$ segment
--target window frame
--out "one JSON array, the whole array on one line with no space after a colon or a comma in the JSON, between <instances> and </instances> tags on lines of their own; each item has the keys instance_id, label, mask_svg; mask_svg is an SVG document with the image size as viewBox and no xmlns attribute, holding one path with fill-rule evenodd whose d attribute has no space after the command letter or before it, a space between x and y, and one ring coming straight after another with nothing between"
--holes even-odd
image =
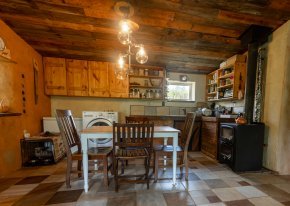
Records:
<instances>
[{"instance_id":1,"label":"window frame","mask_svg":"<svg viewBox=\"0 0 290 206\"><path fill-rule=\"evenodd\" d=\"M168 95L167 97L167 100L171 102L195 102L195 94L196 94L195 90L196 86L196 82L191 81L181 82L183 81L173 80L168 80L167 87L167 92L169 92L169 87L168 87L169 85L184 86L189 86L189 99L170 99Z\"/></svg>"}]
</instances>

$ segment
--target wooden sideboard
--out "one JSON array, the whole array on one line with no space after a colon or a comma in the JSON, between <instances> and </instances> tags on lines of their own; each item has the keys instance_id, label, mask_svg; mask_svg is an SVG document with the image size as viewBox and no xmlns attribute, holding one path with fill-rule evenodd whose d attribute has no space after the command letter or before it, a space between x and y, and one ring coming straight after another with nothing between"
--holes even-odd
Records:
<instances>
[{"instance_id":1,"label":"wooden sideboard","mask_svg":"<svg viewBox=\"0 0 290 206\"><path fill-rule=\"evenodd\" d=\"M185 119L185 115L164 115L160 116L146 115L130 115L133 116L145 116L152 122L156 125L170 126L180 130L184 129L183 128L184 123ZM200 149L200 139L201 123L201 119L200 117L196 117L194 126L194 130L193 135L194 135L191 140L189 148L190 151L199 151ZM154 143L163 144L163 138L160 139L160 140L156 138L155 140L154 138ZM171 139L169 139L168 142L168 144L172 144Z\"/></svg>"}]
</instances>

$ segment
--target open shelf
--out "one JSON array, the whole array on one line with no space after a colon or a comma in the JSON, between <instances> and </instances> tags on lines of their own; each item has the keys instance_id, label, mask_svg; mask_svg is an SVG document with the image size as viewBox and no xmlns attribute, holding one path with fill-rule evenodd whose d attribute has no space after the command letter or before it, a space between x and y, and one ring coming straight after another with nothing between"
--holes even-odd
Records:
<instances>
[{"instance_id":1,"label":"open shelf","mask_svg":"<svg viewBox=\"0 0 290 206\"><path fill-rule=\"evenodd\" d=\"M207 75L206 84L206 92L207 90L206 97L207 101L218 101L237 100L239 91L240 90L244 92L245 90L246 68L246 55L235 55L220 64L220 68L212 72ZM233 96L231 97L223 98L223 94L229 94ZM218 92L209 92L212 91L217 91Z\"/></svg>"},{"instance_id":2,"label":"open shelf","mask_svg":"<svg viewBox=\"0 0 290 206\"><path fill-rule=\"evenodd\" d=\"M4 62L16 64L16 62L8 58L1 55L0 56L0 62Z\"/></svg>"},{"instance_id":3,"label":"open shelf","mask_svg":"<svg viewBox=\"0 0 290 206\"><path fill-rule=\"evenodd\" d=\"M211 95L217 94L217 90L216 92L212 92L206 94Z\"/></svg>"},{"instance_id":4,"label":"open shelf","mask_svg":"<svg viewBox=\"0 0 290 206\"><path fill-rule=\"evenodd\" d=\"M218 83L216 82L208 84L208 86L215 85Z\"/></svg>"},{"instance_id":5,"label":"open shelf","mask_svg":"<svg viewBox=\"0 0 290 206\"><path fill-rule=\"evenodd\" d=\"M16 113L9 112L5 113L0 113L0 117L14 116L19 116L22 114L20 113Z\"/></svg>"},{"instance_id":6,"label":"open shelf","mask_svg":"<svg viewBox=\"0 0 290 206\"><path fill-rule=\"evenodd\" d=\"M159 86L149 86L135 85L129 85L130 88L134 87L135 88L144 88L147 89L145 88L152 89L163 89Z\"/></svg>"},{"instance_id":7,"label":"open shelf","mask_svg":"<svg viewBox=\"0 0 290 206\"><path fill-rule=\"evenodd\" d=\"M162 79L163 79L163 77L157 76L152 76L138 75L129 75L129 77L136 78L147 78L145 79L149 78Z\"/></svg>"},{"instance_id":8,"label":"open shelf","mask_svg":"<svg viewBox=\"0 0 290 206\"><path fill-rule=\"evenodd\" d=\"M219 77L219 79L223 79L233 77L234 76L234 72L230 72L232 73L229 73Z\"/></svg>"},{"instance_id":9,"label":"open shelf","mask_svg":"<svg viewBox=\"0 0 290 206\"><path fill-rule=\"evenodd\" d=\"M229 84L218 87L218 89L224 88L228 88L233 86L232 82L231 84Z\"/></svg>"}]
</instances>

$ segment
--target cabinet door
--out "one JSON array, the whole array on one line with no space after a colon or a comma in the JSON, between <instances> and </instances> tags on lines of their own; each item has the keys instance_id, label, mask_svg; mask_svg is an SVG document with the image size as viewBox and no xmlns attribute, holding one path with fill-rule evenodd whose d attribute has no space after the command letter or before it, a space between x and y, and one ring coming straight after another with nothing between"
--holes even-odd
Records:
<instances>
[{"instance_id":1,"label":"cabinet door","mask_svg":"<svg viewBox=\"0 0 290 206\"><path fill-rule=\"evenodd\" d=\"M109 72L109 76L110 82L109 80L110 90L110 97L128 97L129 89L129 83L128 78L127 76L124 80L120 80L116 78L115 71L115 64L111 63L108 63Z\"/></svg>"},{"instance_id":2,"label":"cabinet door","mask_svg":"<svg viewBox=\"0 0 290 206\"><path fill-rule=\"evenodd\" d=\"M101 62L89 61L88 64L89 69L88 69L89 89L89 96L104 97L108 97L110 96L109 83L108 62Z\"/></svg>"},{"instance_id":3,"label":"cabinet door","mask_svg":"<svg viewBox=\"0 0 290 206\"><path fill-rule=\"evenodd\" d=\"M67 92L69 96L88 96L88 72L87 61L81 60L76 60L66 59L67 75Z\"/></svg>"},{"instance_id":4,"label":"cabinet door","mask_svg":"<svg viewBox=\"0 0 290 206\"><path fill-rule=\"evenodd\" d=\"M46 95L67 95L66 76L66 68L65 59L61 58L57 58L45 57L43 59L44 65L45 91Z\"/></svg>"},{"instance_id":5,"label":"cabinet door","mask_svg":"<svg viewBox=\"0 0 290 206\"><path fill-rule=\"evenodd\" d=\"M202 135L201 148L202 152L203 152L213 158L217 158L217 149L218 133L217 135L218 130L217 126L217 122L204 122L206 121L202 122Z\"/></svg>"}]
</instances>

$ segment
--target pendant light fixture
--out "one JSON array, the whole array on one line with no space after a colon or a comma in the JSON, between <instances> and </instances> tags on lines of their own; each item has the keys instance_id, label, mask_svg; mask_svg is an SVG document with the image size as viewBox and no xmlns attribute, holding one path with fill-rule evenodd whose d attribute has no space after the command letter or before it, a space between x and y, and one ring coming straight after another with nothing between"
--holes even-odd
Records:
<instances>
[{"instance_id":1,"label":"pendant light fixture","mask_svg":"<svg viewBox=\"0 0 290 206\"><path fill-rule=\"evenodd\" d=\"M139 29L139 25L128 18L134 14L134 10L132 6L127 2L122 1L116 3L114 8L116 13L123 18L119 23L119 26L120 30L118 33L118 39L120 43L127 46L127 51L124 53L119 54L119 57L117 65L115 71L117 78L122 80L126 78L126 76L130 73L131 67L131 59L135 54L136 61L141 64L143 64L147 62L148 58L148 56L144 48L143 44L137 44L137 43L133 41L132 33L138 30Z\"/></svg>"}]
</instances>

